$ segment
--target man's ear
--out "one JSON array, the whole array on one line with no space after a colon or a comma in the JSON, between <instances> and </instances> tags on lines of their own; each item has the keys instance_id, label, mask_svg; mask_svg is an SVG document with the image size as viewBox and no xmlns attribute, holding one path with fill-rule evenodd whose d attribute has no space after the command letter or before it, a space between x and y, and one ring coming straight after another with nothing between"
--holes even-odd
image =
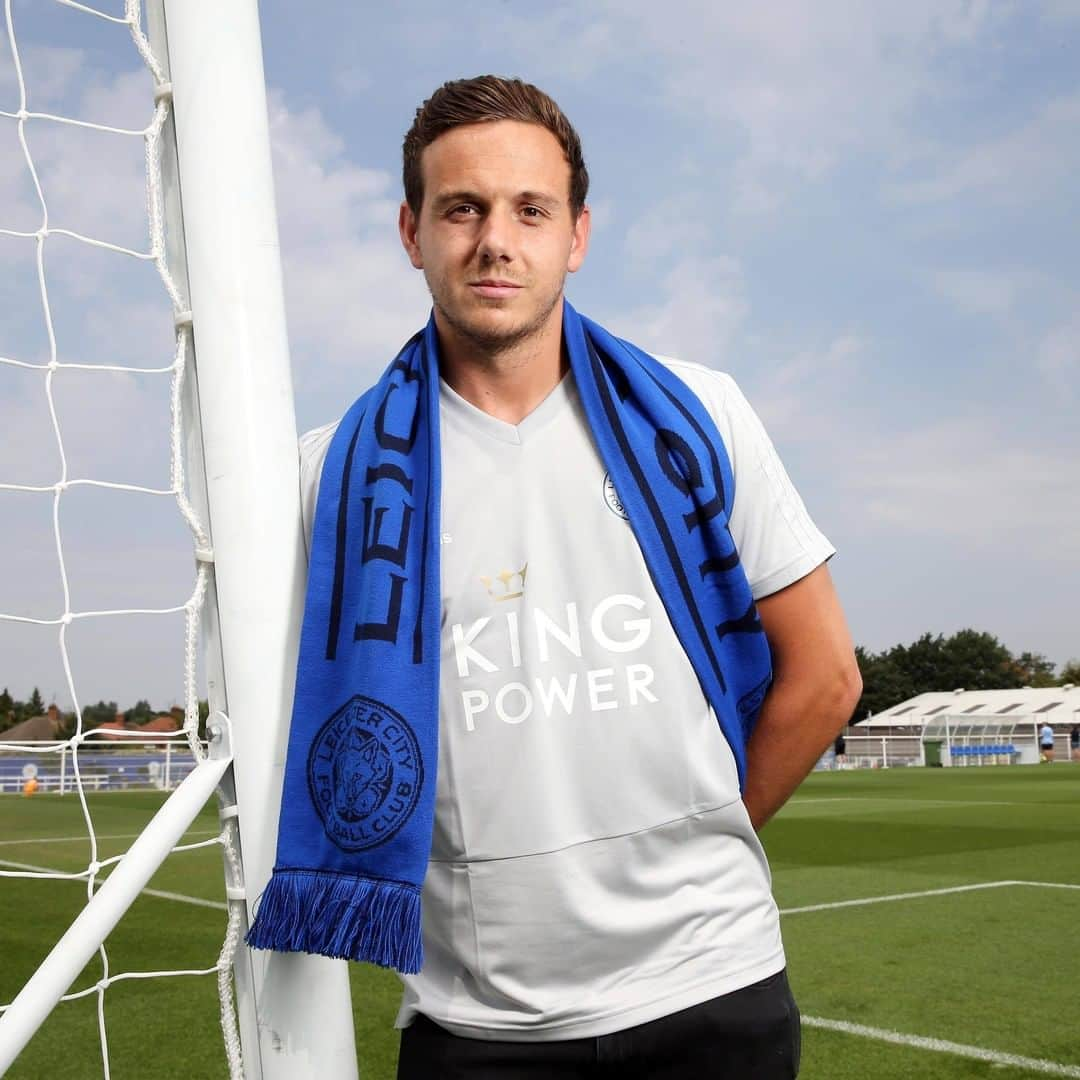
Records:
<instances>
[{"instance_id":1,"label":"man's ear","mask_svg":"<svg viewBox=\"0 0 1080 1080\"><path fill-rule=\"evenodd\" d=\"M407 202L402 201L399 211L399 233L402 244L414 268L422 270L424 268L422 255L417 240L418 222Z\"/></svg>"},{"instance_id":2,"label":"man's ear","mask_svg":"<svg viewBox=\"0 0 1080 1080\"><path fill-rule=\"evenodd\" d=\"M568 258L567 268L568 272L576 272L583 264L588 248L591 231L591 214L588 206L584 206L573 226L572 243Z\"/></svg>"}]
</instances>

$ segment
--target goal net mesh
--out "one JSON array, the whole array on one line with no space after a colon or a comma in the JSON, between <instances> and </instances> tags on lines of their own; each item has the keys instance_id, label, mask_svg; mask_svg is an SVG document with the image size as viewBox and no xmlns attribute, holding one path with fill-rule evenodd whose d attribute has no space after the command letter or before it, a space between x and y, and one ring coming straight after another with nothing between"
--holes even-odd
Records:
<instances>
[{"instance_id":1,"label":"goal net mesh","mask_svg":"<svg viewBox=\"0 0 1080 1080\"><path fill-rule=\"evenodd\" d=\"M171 87L146 35L140 0L127 0L122 13L111 13L71 0L56 0L62 41L80 42L108 32L130 39L132 68L78 95L82 110L108 109L110 102L143 101L144 126L127 126L101 114L71 115L35 108L37 77L45 100L93 50L19 40L19 17L26 11L5 0L6 56L0 56L0 122L6 142L0 152L0 257L8 283L0 293L7 330L0 341L0 393L9 417L7 447L0 457L0 491L5 519L22 523L8 531L7 578L0 581L0 641L9 660L49 648L56 659L57 686L49 687L65 708L50 711L51 732L22 740L0 730L0 759L27 760L19 780L50 771L28 760L63 759L64 784L78 802L86 832L86 866L73 871L48 865L47 848L27 843L0 851L0 877L83 883L88 901L121 856L103 857L95 821L96 762L102 745L147 739L146 732L83 724L84 676L115 643L121 653L129 642L133 663L146 663L139 641L158 647L167 634L117 631L120 620L165 621L182 631L182 720L177 731L154 732L155 744L174 743L178 760L203 761L196 652L211 574L208 532L189 500L185 472L184 400L192 361L191 320L184 291L168 267L162 157L170 133ZM100 947L100 977L72 987L63 1002L96 996L101 1062L106 1079L111 1075L105 1004L109 988L124 981L216 975L230 1075L242 1075L232 995L232 964L241 928L238 907L221 901L204 905L227 912L225 938L218 960L196 969L113 971L105 944ZM153 576L149 569L131 570L142 549L178 553L182 529L196 555L194 583L164 602L131 603L131 576ZM111 159L113 146L136 147L146 179L141 241L96 232L95 222L131 224L130 201L117 215L127 150ZM240 880L235 820L229 818L215 837L175 847L176 853L218 846L232 880ZM112 525L124 532L112 564L93 561ZM160 520L160 506L171 506L172 533L143 535L141 523ZM65 164L64 138L81 140L86 156ZM113 306L129 280L136 283L130 313ZM82 667L72 659L72 637L80 632L86 658ZM161 468L160 482L142 477L150 461ZM98 471L101 462L121 463L119 476ZM111 585L122 602L100 602ZM147 274L156 279L157 298L149 298ZM73 211L87 211L85 221L68 219ZM0 802L20 795L0 788ZM160 788L161 770L147 767ZM183 580L170 569L170 587ZM47 785L34 798L50 798ZM150 400L161 414L147 415ZM102 203L95 216L91 194ZM12 916L33 920L30 910Z\"/></svg>"}]
</instances>

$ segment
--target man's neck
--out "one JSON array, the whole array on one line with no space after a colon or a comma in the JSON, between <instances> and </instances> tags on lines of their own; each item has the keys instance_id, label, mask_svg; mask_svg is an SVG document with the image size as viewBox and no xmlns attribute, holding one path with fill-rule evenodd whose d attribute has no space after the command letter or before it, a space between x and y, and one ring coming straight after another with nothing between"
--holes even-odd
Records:
<instances>
[{"instance_id":1,"label":"man's neck","mask_svg":"<svg viewBox=\"0 0 1080 1080\"><path fill-rule=\"evenodd\" d=\"M570 366L562 342L561 303L541 330L528 338L503 348L486 350L442 325L437 312L436 321L440 342L441 376L455 392L482 411L509 424L517 425L539 405L558 384Z\"/></svg>"}]
</instances>

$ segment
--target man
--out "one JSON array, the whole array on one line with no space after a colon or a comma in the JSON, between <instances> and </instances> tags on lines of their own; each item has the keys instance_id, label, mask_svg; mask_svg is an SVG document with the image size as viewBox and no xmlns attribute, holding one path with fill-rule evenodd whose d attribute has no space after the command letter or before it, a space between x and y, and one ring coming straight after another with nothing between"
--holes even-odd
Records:
<instances>
[{"instance_id":1,"label":"man","mask_svg":"<svg viewBox=\"0 0 1080 1080\"><path fill-rule=\"evenodd\" d=\"M765 635L773 669L768 694L743 694L738 707L758 717L746 748L719 726L685 633L676 634L665 552L644 559L643 504L653 499L646 483L635 501L597 452L604 423L571 362L582 321L564 301L564 277L582 267L589 243L588 179L577 134L550 97L522 81L484 77L445 84L419 111L405 141L400 237L413 266L423 272L433 299L441 473L438 755L433 838L423 886L423 968L405 977L399 1078L634 1077L788 1078L798 1073L799 1021L788 983L767 864L755 832L781 807L850 715L860 689L852 645L825 563L834 551L807 516L762 427L730 378L693 362L663 361L677 379L656 397L692 397L719 433L737 487L713 537L733 539L736 550L712 561L745 578L757 607L716 629ZM303 437L301 472L309 537L325 460L337 428L333 425ZM656 435L674 494L703 482L684 435L662 428ZM350 749L352 791L374 790L389 760L368 733ZM388 445L416 446L417 421L395 428L384 415L415 383L402 381L386 392L377 417ZM312 750L311 783L342 805L333 826L346 835L363 813L342 801ZM712 508L657 525L675 548L700 534ZM348 511L319 495L313 572L321 520L328 545ZM363 532L396 537L368 503ZM379 463L367 475L395 476L412 493L412 476ZM695 594L709 592L714 566L703 563ZM585 327L593 360L601 330Z\"/></svg>"},{"instance_id":2,"label":"man","mask_svg":"<svg viewBox=\"0 0 1080 1080\"><path fill-rule=\"evenodd\" d=\"M1042 762L1052 763L1054 759L1055 747L1055 736L1053 728L1048 722L1044 720L1039 729L1040 756Z\"/></svg>"}]
</instances>

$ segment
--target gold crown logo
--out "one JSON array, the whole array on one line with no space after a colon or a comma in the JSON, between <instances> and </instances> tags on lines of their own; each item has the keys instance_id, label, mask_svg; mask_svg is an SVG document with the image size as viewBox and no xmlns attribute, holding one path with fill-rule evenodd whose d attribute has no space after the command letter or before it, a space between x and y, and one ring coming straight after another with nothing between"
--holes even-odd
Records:
<instances>
[{"instance_id":1,"label":"gold crown logo","mask_svg":"<svg viewBox=\"0 0 1080 1080\"><path fill-rule=\"evenodd\" d=\"M497 602L501 602L521 597L523 594L528 567L527 562L519 571L502 570L492 577L481 575L480 580L491 597Z\"/></svg>"}]
</instances>

